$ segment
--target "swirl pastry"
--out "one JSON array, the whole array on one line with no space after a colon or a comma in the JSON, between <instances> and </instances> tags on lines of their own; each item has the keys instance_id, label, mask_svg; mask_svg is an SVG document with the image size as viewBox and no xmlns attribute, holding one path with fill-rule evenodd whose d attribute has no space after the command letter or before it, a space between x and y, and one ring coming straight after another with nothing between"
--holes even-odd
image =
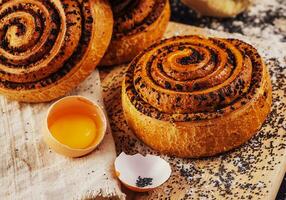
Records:
<instances>
[{"instance_id":1,"label":"swirl pastry","mask_svg":"<svg viewBox=\"0 0 286 200\"><path fill-rule=\"evenodd\" d=\"M104 54L108 46L112 34L113 22L112 11L107 1L103 0L19 0L4 0L0 5L0 93L17 100L29 102L38 102L49 101L65 94L86 78L93 70Z\"/></svg>"},{"instance_id":2,"label":"swirl pastry","mask_svg":"<svg viewBox=\"0 0 286 200\"><path fill-rule=\"evenodd\" d=\"M114 24L112 40L106 53L102 60L101 65L113 65L125 63L130 61L143 50L162 37L165 30L170 17L170 6L168 0L110 0L114 16Z\"/></svg>"},{"instance_id":3,"label":"swirl pastry","mask_svg":"<svg viewBox=\"0 0 286 200\"><path fill-rule=\"evenodd\" d=\"M164 153L184 157L198 157L214 155L234 148L242 144L252 137L261 126L270 111L272 96L271 83L267 69L255 48L248 44L236 39L205 38L197 36L182 36L165 40L153 45L137 56L130 64L123 83L122 92L122 103L125 116L128 123L138 137L151 147Z\"/></svg>"}]
</instances>

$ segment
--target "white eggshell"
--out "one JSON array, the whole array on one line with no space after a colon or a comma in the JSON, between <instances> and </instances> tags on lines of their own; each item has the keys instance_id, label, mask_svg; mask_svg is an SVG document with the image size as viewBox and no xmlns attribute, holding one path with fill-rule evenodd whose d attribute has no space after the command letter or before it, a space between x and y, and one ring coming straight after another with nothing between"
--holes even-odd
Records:
<instances>
[{"instance_id":1,"label":"white eggshell","mask_svg":"<svg viewBox=\"0 0 286 200\"><path fill-rule=\"evenodd\" d=\"M168 162L158 156L150 155L142 156L144 155L138 154L132 155L128 155L123 152L115 159L115 169L117 173L119 180L126 185L132 187L138 191L141 189L151 189L155 188L159 186L168 180L171 174L171 168ZM139 176L142 178L152 178L152 184L144 187L139 187L135 184Z\"/></svg>"}]
</instances>

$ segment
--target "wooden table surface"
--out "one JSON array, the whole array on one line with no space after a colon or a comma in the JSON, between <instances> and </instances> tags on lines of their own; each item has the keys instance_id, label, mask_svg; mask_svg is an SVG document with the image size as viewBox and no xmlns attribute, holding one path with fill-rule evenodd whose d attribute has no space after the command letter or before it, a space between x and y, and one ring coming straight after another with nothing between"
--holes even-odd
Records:
<instances>
[{"instance_id":1,"label":"wooden table surface","mask_svg":"<svg viewBox=\"0 0 286 200\"><path fill-rule=\"evenodd\" d=\"M270 41L266 42L256 38L248 38L241 35L224 33L205 29L201 29L171 22L168 27L165 37L169 37L174 35L191 34L202 34L213 35L221 37L235 37L251 43L257 48L264 58L272 76L273 94L273 102L272 111L261 130L248 142L243 146L232 151L215 157L200 159L181 159L159 154L148 147L135 137L124 121L121 105L120 93L121 83L126 65L119 66L108 69L101 69L103 93L106 108L109 115L117 149L117 153L124 152L131 154L138 152L144 154L148 153L160 155L171 164L173 173L168 182L151 192L140 194L127 191L129 199L156 199L160 198L183 199L274 199L278 191L286 169L286 130L285 132L286 99L285 78L279 79L286 70L286 60L283 59L283 52L286 47L286 44L279 42L274 43ZM274 45L275 49L271 47Z\"/></svg>"}]
</instances>

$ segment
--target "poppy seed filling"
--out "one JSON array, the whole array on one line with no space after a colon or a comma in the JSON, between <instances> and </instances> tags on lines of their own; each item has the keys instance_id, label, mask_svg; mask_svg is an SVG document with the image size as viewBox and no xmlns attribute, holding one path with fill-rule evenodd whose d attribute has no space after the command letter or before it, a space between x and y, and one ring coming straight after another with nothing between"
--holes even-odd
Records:
<instances>
[{"instance_id":1,"label":"poppy seed filling","mask_svg":"<svg viewBox=\"0 0 286 200\"><path fill-rule=\"evenodd\" d=\"M143 52L131 62L125 78L126 93L129 99L139 112L156 119L171 121L192 121L215 118L245 106L255 95L257 90L260 86L262 81L263 62L256 50L250 45L235 39L231 39L201 38L197 36L179 36L164 40L159 43L155 44Z\"/></svg>"}]
</instances>

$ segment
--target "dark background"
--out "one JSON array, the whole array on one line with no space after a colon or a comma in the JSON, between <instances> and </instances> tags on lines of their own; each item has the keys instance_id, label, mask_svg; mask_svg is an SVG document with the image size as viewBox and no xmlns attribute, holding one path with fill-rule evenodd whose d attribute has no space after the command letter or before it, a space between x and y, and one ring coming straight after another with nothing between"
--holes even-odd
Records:
<instances>
[{"instance_id":1,"label":"dark background","mask_svg":"<svg viewBox=\"0 0 286 200\"><path fill-rule=\"evenodd\" d=\"M220 19L212 17L201 17L192 10L184 5L178 0L171 0L172 11L172 15L171 20L177 22L196 26L204 28L209 28L217 30L222 31L233 33L239 33L247 36L265 39L274 39L281 42L286 42L286 27L283 27L278 24L277 21L282 20L286 20L286 0L273 0L269 2L263 7L254 5L250 10L240 14L234 18L228 18ZM285 175L279 191L276 198L278 200L286 200L286 175Z\"/></svg>"}]
</instances>

